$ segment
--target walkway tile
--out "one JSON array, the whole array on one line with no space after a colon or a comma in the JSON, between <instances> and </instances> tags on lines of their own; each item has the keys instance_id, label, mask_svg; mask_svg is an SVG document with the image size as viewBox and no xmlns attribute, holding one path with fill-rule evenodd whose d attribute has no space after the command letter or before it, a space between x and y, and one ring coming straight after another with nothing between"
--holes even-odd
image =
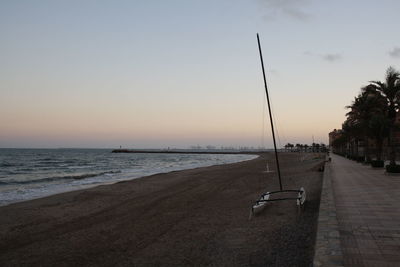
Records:
<instances>
[{"instance_id":1,"label":"walkway tile","mask_svg":"<svg viewBox=\"0 0 400 267\"><path fill-rule=\"evenodd\" d=\"M342 247L344 266L400 266L400 176L393 176L385 175L383 169L376 170L372 168L332 154L332 161L330 165L331 177L336 207L337 218L339 226L340 241Z\"/></svg>"}]
</instances>

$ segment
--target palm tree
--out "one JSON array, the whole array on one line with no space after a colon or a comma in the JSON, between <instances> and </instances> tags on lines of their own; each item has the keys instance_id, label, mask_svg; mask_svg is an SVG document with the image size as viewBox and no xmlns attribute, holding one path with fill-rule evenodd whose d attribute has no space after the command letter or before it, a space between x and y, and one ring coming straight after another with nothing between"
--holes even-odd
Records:
<instances>
[{"instance_id":1,"label":"palm tree","mask_svg":"<svg viewBox=\"0 0 400 267\"><path fill-rule=\"evenodd\" d=\"M367 137L374 139L376 144L376 150L375 152L377 161L381 161L383 144L384 139L388 138L389 134L390 121L387 117L388 109L387 101L385 97L379 92L375 91L373 86L370 85L363 88L362 87L364 98L366 94L366 105L368 108L366 109L369 114L370 115L365 117L368 119L367 124Z\"/></svg>"},{"instance_id":2,"label":"palm tree","mask_svg":"<svg viewBox=\"0 0 400 267\"><path fill-rule=\"evenodd\" d=\"M394 134L396 123L396 116L399 109L400 99L400 73L392 67L389 67L386 73L385 82L375 81L371 81L371 87L381 94L386 100L388 109L386 113L386 117L389 122L389 136L388 141L390 149L389 157L390 161L390 165L396 165L396 145L394 141Z\"/></svg>"},{"instance_id":3,"label":"palm tree","mask_svg":"<svg viewBox=\"0 0 400 267\"><path fill-rule=\"evenodd\" d=\"M292 152L294 147L294 146L295 145L290 143L290 151Z\"/></svg>"},{"instance_id":4,"label":"palm tree","mask_svg":"<svg viewBox=\"0 0 400 267\"><path fill-rule=\"evenodd\" d=\"M364 128L365 122L365 113L363 109L364 107L364 100L360 94L354 100L350 106L346 106L346 108L351 109L346 115L347 119L344 126L348 133L351 137L350 139L351 155L358 158L358 147L359 141L365 137L365 126Z\"/></svg>"},{"instance_id":5,"label":"palm tree","mask_svg":"<svg viewBox=\"0 0 400 267\"><path fill-rule=\"evenodd\" d=\"M302 146L302 145L298 143L296 145L297 152L298 150L300 153Z\"/></svg>"},{"instance_id":6,"label":"palm tree","mask_svg":"<svg viewBox=\"0 0 400 267\"><path fill-rule=\"evenodd\" d=\"M384 114L374 114L371 118L368 125L369 131L369 136L375 140L376 145L376 149L375 153L376 157L376 160L381 161L383 144L384 139L388 137L389 135L389 131L390 121L386 118Z\"/></svg>"},{"instance_id":7,"label":"palm tree","mask_svg":"<svg viewBox=\"0 0 400 267\"><path fill-rule=\"evenodd\" d=\"M346 148L346 152L345 152L348 157L354 159L357 154L358 156L358 143L357 141L360 135L360 125L355 123L355 121L348 117L343 123L342 126L342 132L343 138L345 141Z\"/></svg>"},{"instance_id":8,"label":"palm tree","mask_svg":"<svg viewBox=\"0 0 400 267\"><path fill-rule=\"evenodd\" d=\"M351 105L346 107L352 109L347 113L348 121L352 126L353 136L356 138L364 141L364 160L370 163L369 142L369 138L375 138L378 146L383 144L383 139L385 136L383 131L386 120L384 119L379 121L378 118L382 118L387 111L386 99L378 92L377 92L373 86L369 85L361 89L361 93L357 96Z\"/></svg>"},{"instance_id":9,"label":"palm tree","mask_svg":"<svg viewBox=\"0 0 400 267\"><path fill-rule=\"evenodd\" d=\"M290 143L284 145L285 151L287 151L290 146Z\"/></svg>"},{"instance_id":10,"label":"palm tree","mask_svg":"<svg viewBox=\"0 0 400 267\"><path fill-rule=\"evenodd\" d=\"M289 150L292 151L292 147L293 149L294 145L290 143L288 143L284 146L285 148L285 150L291 149Z\"/></svg>"},{"instance_id":11,"label":"palm tree","mask_svg":"<svg viewBox=\"0 0 400 267\"><path fill-rule=\"evenodd\" d=\"M321 152L326 152L327 150L326 145L323 143L320 144L321 150Z\"/></svg>"},{"instance_id":12,"label":"palm tree","mask_svg":"<svg viewBox=\"0 0 400 267\"><path fill-rule=\"evenodd\" d=\"M320 150L320 144L318 143L315 144L316 152L318 152L319 154Z\"/></svg>"},{"instance_id":13,"label":"palm tree","mask_svg":"<svg viewBox=\"0 0 400 267\"><path fill-rule=\"evenodd\" d=\"M309 145L307 144L305 144L303 145L305 152L308 152L308 149Z\"/></svg>"},{"instance_id":14,"label":"palm tree","mask_svg":"<svg viewBox=\"0 0 400 267\"><path fill-rule=\"evenodd\" d=\"M341 134L334 140L333 139L332 146L334 147L334 151L335 153L339 153L341 155L345 155L346 153L347 137L343 130L341 130Z\"/></svg>"}]
</instances>

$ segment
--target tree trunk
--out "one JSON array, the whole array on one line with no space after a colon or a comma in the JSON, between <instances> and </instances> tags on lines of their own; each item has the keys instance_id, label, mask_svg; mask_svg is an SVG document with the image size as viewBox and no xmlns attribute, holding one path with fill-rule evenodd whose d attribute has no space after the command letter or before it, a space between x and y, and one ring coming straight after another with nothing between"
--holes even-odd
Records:
<instances>
[{"instance_id":1,"label":"tree trunk","mask_svg":"<svg viewBox=\"0 0 400 267\"><path fill-rule=\"evenodd\" d=\"M381 160L382 156L383 140L379 138L377 139L376 140L376 146L377 144L376 154L377 160Z\"/></svg>"},{"instance_id":2,"label":"tree trunk","mask_svg":"<svg viewBox=\"0 0 400 267\"><path fill-rule=\"evenodd\" d=\"M358 160L359 154L359 140L357 139L355 139L355 154L356 160Z\"/></svg>"},{"instance_id":3,"label":"tree trunk","mask_svg":"<svg viewBox=\"0 0 400 267\"><path fill-rule=\"evenodd\" d=\"M395 165L396 163L396 148L394 140L394 124L393 122L390 128L390 131L388 140L389 146L389 155L390 165Z\"/></svg>"},{"instance_id":4,"label":"tree trunk","mask_svg":"<svg viewBox=\"0 0 400 267\"><path fill-rule=\"evenodd\" d=\"M346 152L348 157L350 157L352 152L352 144L351 140L349 140L346 146L346 151L348 152Z\"/></svg>"},{"instance_id":5,"label":"tree trunk","mask_svg":"<svg viewBox=\"0 0 400 267\"><path fill-rule=\"evenodd\" d=\"M365 137L364 146L364 158L365 162L370 162L371 160L369 148L369 142L368 137Z\"/></svg>"}]
</instances>

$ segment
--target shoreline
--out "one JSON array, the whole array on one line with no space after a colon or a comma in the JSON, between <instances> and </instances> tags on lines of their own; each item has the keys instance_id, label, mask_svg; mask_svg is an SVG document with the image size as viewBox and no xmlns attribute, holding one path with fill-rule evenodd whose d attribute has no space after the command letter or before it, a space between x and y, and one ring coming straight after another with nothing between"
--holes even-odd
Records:
<instances>
[{"instance_id":1,"label":"shoreline","mask_svg":"<svg viewBox=\"0 0 400 267\"><path fill-rule=\"evenodd\" d=\"M171 172L188 170L192 169L203 168L214 166L224 165L247 161L255 159L260 157L260 153L256 154L240 153L239 154L244 155L248 155L255 156L255 158L245 159L237 161L231 162L225 162L221 163L219 162L215 162L210 165L207 163L200 163L196 166L189 165L183 166L178 166L164 170L143 170L143 173L138 176L131 174L132 175L126 174L127 176L121 180L122 179L114 176L114 180L104 181L90 184L86 184L78 185L75 188L68 184L64 185L60 184L50 192L41 194L28 199L23 199L7 203L8 204L0 204L0 207L2 207L17 203L28 201L51 196L64 193L76 191L89 189L95 187L105 185L109 185L121 182L129 181L139 179L150 176L160 174L166 174ZM116 174L123 172L120 170L118 171L110 171ZM89 176L87 178L94 178L97 176ZM194 154L192 153L178 153L181 154ZM214 153L205 153L208 154L216 154ZM159 153L158 151L153 153ZM202 152L198 154L203 154ZM79 178L75 180L80 180ZM101 176L102 174L97 175ZM232 153L235 154L239 153Z\"/></svg>"},{"instance_id":2,"label":"shoreline","mask_svg":"<svg viewBox=\"0 0 400 267\"><path fill-rule=\"evenodd\" d=\"M264 190L272 191L277 188L276 173L264 174L265 160L273 160L272 155L267 153L255 159L236 163L219 165L153 175L127 181L59 194L0 207L0 265L9 266L21 265L46 266L94 265L107 266L117 263L121 266L144 265L267 265L276 262L311 264L312 260L322 176L315 170L320 161L311 159L301 163L296 154L282 154L282 167L285 186L306 186L308 199L307 208L300 217L297 213L297 206L291 202L283 202L269 206L265 212L249 221L248 217L251 205Z\"/></svg>"}]
</instances>

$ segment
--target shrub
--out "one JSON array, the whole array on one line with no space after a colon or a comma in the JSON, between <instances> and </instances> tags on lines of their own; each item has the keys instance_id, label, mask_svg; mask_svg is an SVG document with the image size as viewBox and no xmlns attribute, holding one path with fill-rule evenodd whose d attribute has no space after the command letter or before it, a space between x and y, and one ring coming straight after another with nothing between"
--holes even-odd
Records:
<instances>
[{"instance_id":1,"label":"shrub","mask_svg":"<svg viewBox=\"0 0 400 267\"><path fill-rule=\"evenodd\" d=\"M372 160L371 162L371 166L377 168L383 168L384 166L384 161L382 160Z\"/></svg>"},{"instance_id":2,"label":"shrub","mask_svg":"<svg viewBox=\"0 0 400 267\"><path fill-rule=\"evenodd\" d=\"M356 159L357 162L364 162L365 159L364 156L357 156Z\"/></svg>"},{"instance_id":3,"label":"shrub","mask_svg":"<svg viewBox=\"0 0 400 267\"><path fill-rule=\"evenodd\" d=\"M386 172L391 173L400 173L400 165L394 164L396 165L386 165Z\"/></svg>"}]
</instances>

